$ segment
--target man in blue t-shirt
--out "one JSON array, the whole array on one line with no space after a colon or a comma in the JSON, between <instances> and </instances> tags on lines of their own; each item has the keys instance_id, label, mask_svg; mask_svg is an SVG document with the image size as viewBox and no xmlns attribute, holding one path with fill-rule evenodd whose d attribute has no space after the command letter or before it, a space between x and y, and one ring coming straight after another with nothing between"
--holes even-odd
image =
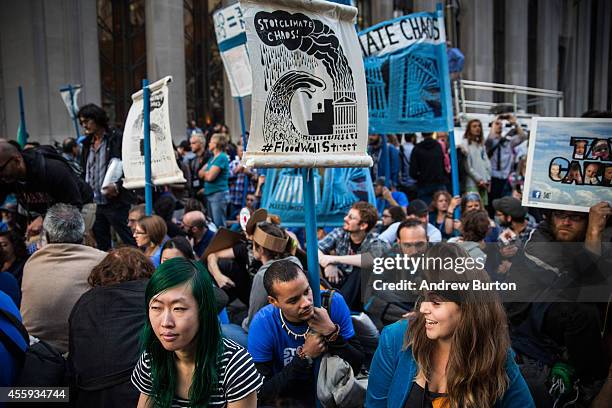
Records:
<instances>
[{"instance_id":1,"label":"man in blue t-shirt","mask_svg":"<svg viewBox=\"0 0 612 408\"><path fill-rule=\"evenodd\" d=\"M363 353L359 344L354 339L354 330L349 309L341 295L332 291L330 298L329 314L325 308L314 307L313 296L306 274L299 266L289 260L280 260L273 263L264 275L264 284L270 304L259 311L255 316L250 326L248 340L248 349L259 372L265 377L264 384L258 395L259 400L273 405L280 400L287 402L294 401L294 405L314 406L316 392L314 386L313 360L327 352L338 356L347 361L355 373L359 372L363 359Z\"/></svg>"}]
</instances>

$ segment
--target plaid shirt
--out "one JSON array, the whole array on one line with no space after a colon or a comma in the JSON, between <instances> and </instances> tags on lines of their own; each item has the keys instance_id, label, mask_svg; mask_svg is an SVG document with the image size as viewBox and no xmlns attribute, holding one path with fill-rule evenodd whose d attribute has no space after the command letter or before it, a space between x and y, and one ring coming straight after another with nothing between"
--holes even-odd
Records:
<instances>
[{"instance_id":1,"label":"plaid shirt","mask_svg":"<svg viewBox=\"0 0 612 408\"><path fill-rule=\"evenodd\" d=\"M381 257L388 249L389 245L384 241L377 239L378 234L372 231L368 232L356 253L352 251L350 241L350 233L340 227L333 230L318 242L318 247L323 253L328 254L334 249L336 255L351 255L369 253L374 257ZM350 274L353 270L353 266L344 264L338 264L338 269L345 274Z\"/></svg>"},{"instance_id":2,"label":"plaid shirt","mask_svg":"<svg viewBox=\"0 0 612 408\"><path fill-rule=\"evenodd\" d=\"M240 206L242 205L243 194L244 188L244 173L237 174L236 171L237 168L240 164L240 160L237 156L229 165L230 171L229 189L230 193L230 202L235 205ZM248 193L255 193L255 184L253 179L257 180L257 173L256 169L251 169L250 172L254 175L249 178L249 184Z\"/></svg>"}]
</instances>

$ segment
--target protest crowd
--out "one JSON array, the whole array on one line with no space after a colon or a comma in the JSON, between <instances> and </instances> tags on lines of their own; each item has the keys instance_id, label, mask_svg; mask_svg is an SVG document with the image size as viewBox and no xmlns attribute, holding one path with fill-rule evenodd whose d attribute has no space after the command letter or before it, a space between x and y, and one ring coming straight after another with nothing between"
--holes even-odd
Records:
<instances>
[{"instance_id":1,"label":"protest crowd","mask_svg":"<svg viewBox=\"0 0 612 408\"><path fill-rule=\"evenodd\" d=\"M263 204L272 182L270 169L247 167L243 157L248 136L232 135L225 124L189 120L185 135L174 137L173 156L186 182L155 186L149 215L144 190L125 188L123 177L114 177L117 162L123 160L124 129L111 125L105 109L88 102L76 113L84 139L66 138L54 146L0 139L0 387L69 387L71 407L317 407L487 407L612 407L612 323L609 282L612 269L612 203L593 202L588 212L522 206L530 133L510 110L496 113L490 123L469 119L454 152L447 132L368 134L367 153L374 165L362 173L373 200L356 198L337 225L318 227L318 265L309 265L305 228L291 224ZM572 293L587 285L602 287L609 301L555 300L534 289L533 298L503 301L495 292L457 289L372 291L374 281L397 282L405 276L432 282L517 282ZM461 265L462 272L424 265L408 272L385 267L381 274L372 270L380 259L479 259L484 267ZM451 157L456 157L460 194L453 194ZM612 118L612 113L589 111L585 118ZM312 288L311 271L319 271L318 288ZM607 173L585 175L597 184ZM315 307L314 292L321 292L321 307ZM315 179L321 189L329 188L322 176Z\"/></svg>"}]
</instances>

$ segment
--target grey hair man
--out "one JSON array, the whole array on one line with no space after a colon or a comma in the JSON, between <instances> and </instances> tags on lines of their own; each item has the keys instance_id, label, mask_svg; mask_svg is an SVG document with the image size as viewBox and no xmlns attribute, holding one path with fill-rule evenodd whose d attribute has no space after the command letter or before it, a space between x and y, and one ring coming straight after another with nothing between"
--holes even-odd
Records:
<instances>
[{"instance_id":1,"label":"grey hair man","mask_svg":"<svg viewBox=\"0 0 612 408\"><path fill-rule=\"evenodd\" d=\"M43 226L48 243L33 254L25 264L23 273L21 311L23 323L30 334L46 341L62 353L68 352L69 344L68 318L74 305L81 295L90 289L88 278L92 269L102 261L106 253L82 244L85 228L83 217L77 207L59 203L49 208L44 219Z\"/></svg>"},{"instance_id":2,"label":"grey hair man","mask_svg":"<svg viewBox=\"0 0 612 408\"><path fill-rule=\"evenodd\" d=\"M43 222L43 227L48 243L67 244L82 244L85 230L85 225L84 220L80 212L76 207L69 205L60 203L53 206L48 210Z\"/></svg>"}]
</instances>

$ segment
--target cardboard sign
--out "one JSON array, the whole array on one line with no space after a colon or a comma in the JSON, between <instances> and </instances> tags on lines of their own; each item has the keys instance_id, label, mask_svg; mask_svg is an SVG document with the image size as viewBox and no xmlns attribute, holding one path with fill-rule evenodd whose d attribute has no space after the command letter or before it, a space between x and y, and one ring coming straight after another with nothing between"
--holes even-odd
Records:
<instances>
[{"instance_id":1,"label":"cardboard sign","mask_svg":"<svg viewBox=\"0 0 612 408\"><path fill-rule=\"evenodd\" d=\"M367 99L362 57L354 25L358 9L321 0L245 0L242 5L246 22L248 47L253 77L252 116L250 139L244 159L248 167L369 167L373 160L366 154L368 133Z\"/></svg>"},{"instance_id":2,"label":"cardboard sign","mask_svg":"<svg viewBox=\"0 0 612 408\"><path fill-rule=\"evenodd\" d=\"M588 212L590 207L602 201L612 202L612 119L568 118L558 118L533 118L534 128L530 138L523 201L524 206L575 211Z\"/></svg>"}]
</instances>

